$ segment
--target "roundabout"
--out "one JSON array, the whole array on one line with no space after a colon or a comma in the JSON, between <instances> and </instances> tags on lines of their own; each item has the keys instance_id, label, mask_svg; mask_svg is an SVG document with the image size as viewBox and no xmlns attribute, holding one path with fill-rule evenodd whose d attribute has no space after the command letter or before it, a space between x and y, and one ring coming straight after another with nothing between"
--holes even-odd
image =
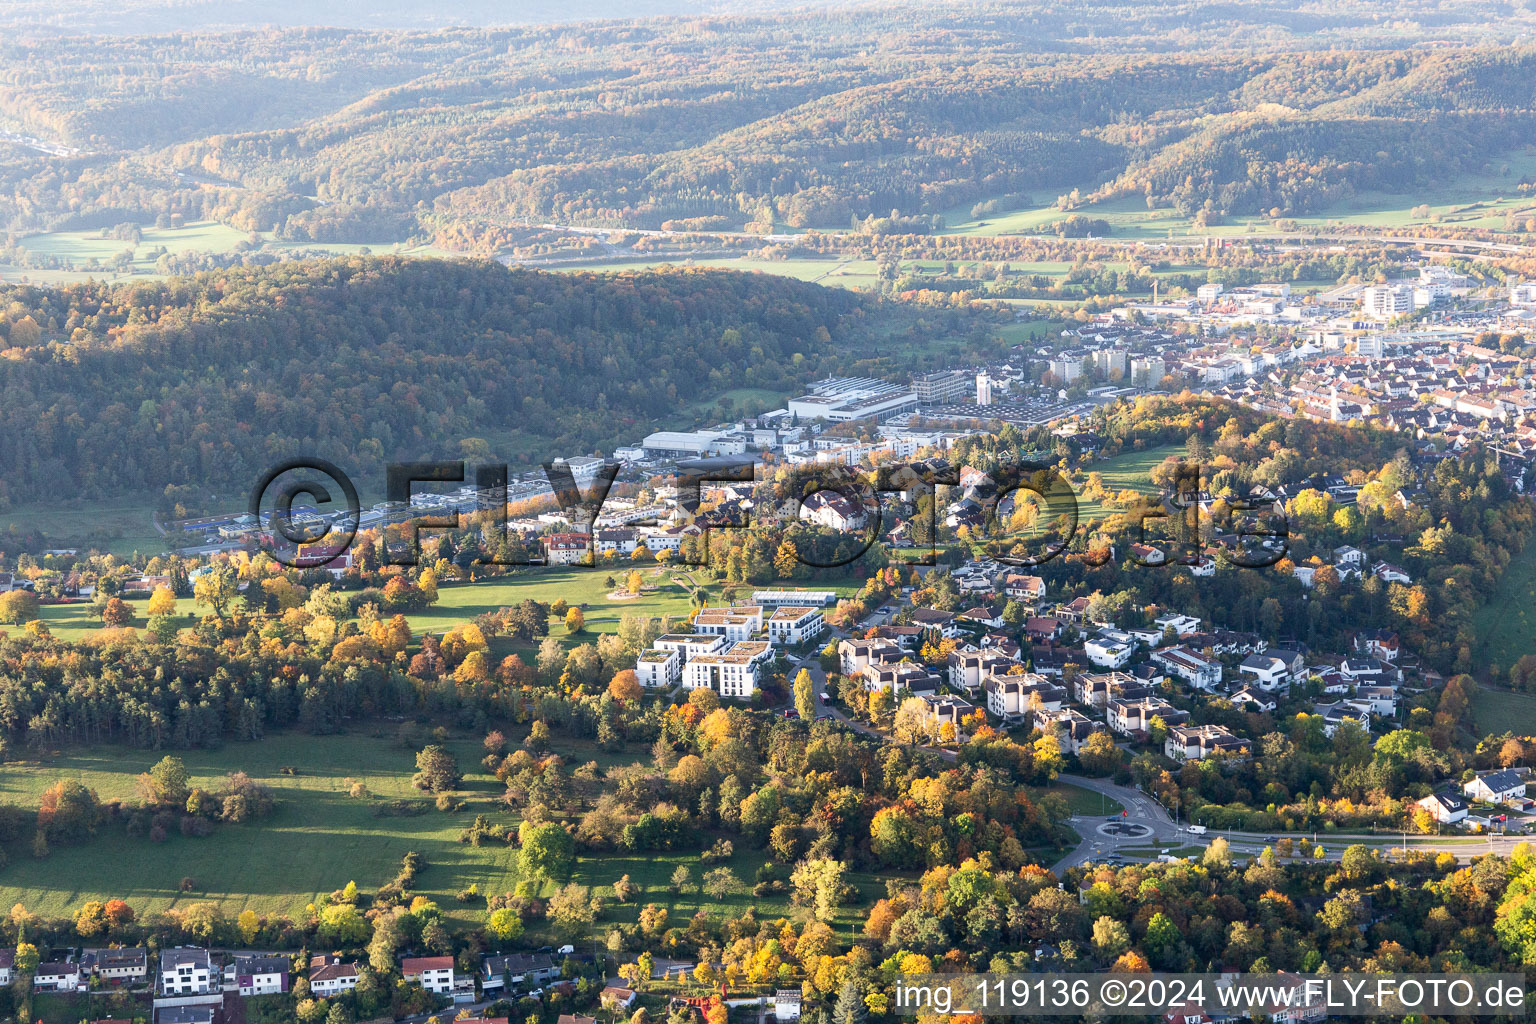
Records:
<instances>
[{"instance_id":1,"label":"roundabout","mask_svg":"<svg viewBox=\"0 0 1536 1024\"><path fill-rule=\"evenodd\" d=\"M1144 838L1152 834L1152 830L1149 826L1129 821L1118 820L1103 823L1098 826L1097 831L1103 835L1117 839L1137 839Z\"/></svg>"}]
</instances>

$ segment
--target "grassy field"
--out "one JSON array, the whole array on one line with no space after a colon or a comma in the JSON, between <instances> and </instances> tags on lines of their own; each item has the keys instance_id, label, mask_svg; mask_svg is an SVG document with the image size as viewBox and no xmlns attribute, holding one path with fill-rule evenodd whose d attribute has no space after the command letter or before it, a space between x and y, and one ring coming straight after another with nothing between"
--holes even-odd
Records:
<instances>
[{"instance_id":1,"label":"grassy field","mask_svg":"<svg viewBox=\"0 0 1536 1024\"><path fill-rule=\"evenodd\" d=\"M1119 813L1124 809L1122 804L1116 800L1080 786L1059 782L1043 788L1042 792L1056 794L1065 799L1073 814L1081 817L1106 816Z\"/></svg>"},{"instance_id":2,"label":"grassy field","mask_svg":"<svg viewBox=\"0 0 1536 1024\"><path fill-rule=\"evenodd\" d=\"M1371 228L1446 225L1502 230L1508 213L1517 213L1521 219L1536 215L1536 197L1516 194L1517 183L1536 172L1536 148L1528 147L1499 159L1486 171L1458 176L1456 180L1422 192L1394 194L1378 193L1347 198L1313 214L1285 218L1304 228L1323 228L1347 225ZM971 218L968 207L947 211L945 234L988 236L1034 233L1072 214L1109 221L1113 238L1151 241L1193 234L1227 236L1276 230L1274 219L1253 215L1232 217L1224 224L1195 229L1192 219L1169 209L1149 210L1142 198L1124 197L1081 205L1068 212L1056 208L1054 196L1039 195L1037 204L981 219ZM1414 207L1428 206L1427 216L1414 217ZM1080 186L1084 194L1091 192L1095 184L1087 181Z\"/></svg>"},{"instance_id":3,"label":"grassy field","mask_svg":"<svg viewBox=\"0 0 1536 1024\"><path fill-rule=\"evenodd\" d=\"M101 237L99 231L61 231L33 235L20 239L20 245L31 253L57 261L61 267L43 269L0 264L0 281L15 282L24 278L36 284L65 284L91 279L117 281L140 277L158 277L155 255L162 247L173 255L187 252L226 253L251 240L251 234L214 221L194 222L179 228L157 228L152 224L140 225L142 239L138 243ZM393 253L403 255L449 257L455 254L430 246L411 246L403 242L392 245L370 245L343 243L296 244L279 241L269 234L257 234L256 239L263 250L294 258ZM134 254L130 270L124 273L111 268L112 261L126 251Z\"/></svg>"},{"instance_id":4,"label":"grassy field","mask_svg":"<svg viewBox=\"0 0 1536 1024\"><path fill-rule=\"evenodd\" d=\"M154 503L146 500L118 499L74 507L43 503L19 505L0 515L0 532L13 526L20 530L38 530L55 547L97 547L119 556L128 556L135 552L150 554L162 552L166 549L165 540L153 526Z\"/></svg>"},{"instance_id":5,"label":"grassy field","mask_svg":"<svg viewBox=\"0 0 1536 1024\"><path fill-rule=\"evenodd\" d=\"M1473 698L1473 711L1479 734L1483 736L1511 731L1518 735L1529 735L1536 732L1536 695L1483 689L1479 689Z\"/></svg>"},{"instance_id":6,"label":"grassy field","mask_svg":"<svg viewBox=\"0 0 1536 1024\"><path fill-rule=\"evenodd\" d=\"M510 891L519 880L515 849L498 843L475 847L457 842L458 832L482 812L510 825L517 819L500 805L501 784L479 769L480 744L471 738L448 743L467 775L459 795L469 802L465 810L449 813L432 810L415 817L375 817L372 807L383 800L422 796L410 787L415 752L390 738L359 735L324 737L287 734L213 751L181 752L196 785L215 785L230 770L243 770L273 789L279 804L271 817L249 826L223 826L204 839L173 836L162 844L126 836L117 825L87 845L57 849L41 861L17 852L0 881L0 897L46 916L63 916L90 898L121 896L141 912L212 900L232 915L248 907L259 912L298 914L317 896L356 880L366 891L393 877L405 852L418 850L430 864L420 877L418 891L434 900L459 924L483 922L484 903L458 904L454 894L472 884L489 893ZM132 749L102 748L63 753L40 762L13 762L0 766L0 799L33 807L44 789L59 780L79 780L107 800L136 796L136 777L163 755ZM675 866L687 863L697 880L705 870L694 853L580 857L572 880L584 885L607 886L626 873L645 890L640 902L658 902L683 917L715 902L695 892L678 896L666 890ZM581 743L557 742L555 749L574 767L590 759L611 765L618 760ZM766 858L764 852L740 849L728 864L748 883ZM614 907L607 920L634 920L637 903ZM868 875L852 879L861 889L878 896L881 881ZM349 797L350 779L365 783L375 799ZM724 900L737 911L757 902L745 895ZM841 924L851 928L863 917L851 906ZM180 892L182 878L194 879L191 893Z\"/></svg>"},{"instance_id":7,"label":"grassy field","mask_svg":"<svg viewBox=\"0 0 1536 1024\"><path fill-rule=\"evenodd\" d=\"M1479 664L1484 665L1496 663L1506 671L1523 655L1536 652L1536 543L1528 543L1524 549L1512 559L1487 602L1477 613L1473 621L1480 639Z\"/></svg>"}]
</instances>

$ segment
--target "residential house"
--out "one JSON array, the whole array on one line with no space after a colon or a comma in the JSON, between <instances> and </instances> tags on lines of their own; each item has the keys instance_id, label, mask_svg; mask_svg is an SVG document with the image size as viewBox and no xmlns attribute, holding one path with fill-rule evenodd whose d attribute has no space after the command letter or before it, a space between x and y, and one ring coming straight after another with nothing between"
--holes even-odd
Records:
<instances>
[{"instance_id":1,"label":"residential house","mask_svg":"<svg viewBox=\"0 0 1536 1024\"><path fill-rule=\"evenodd\" d=\"M1245 710L1263 713L1274 711L1277 705L1276 701L1261 690L1251 686L1242 686L1231 694L1229 698L1234 705Z\"/></svg>"},{"instance_id":2,"label":"residential house","mask_svg":"<svg viewBox=\"0 0 1536 1024\"><path fill-rule=\"evenodd\" d=\"M13 981L14 973L15 949L0 949L0 985L8 985Z\"/></svg>"},{"instance_id":3,"label":"residential house","mask_svg":"<svg viewBox=\"0 0 1536 1024\"><path fill-rule=\"evenodd\" d=\"M1242 676L1251 677L1258 688L1267 691L1273 691L1283 688L1289 684L1291 676L1286 663L1280 658L1267 654L1249 654L1240 665L1238 670Z\"/></svg>"},{"instance_id":4,"label":"residential house","mask_svg":"<svg viewBox=\"0 0 1536 1024\"><path fill-rule=\"evenodd\" d=\"M589 556L591 539L589 534L581 533L565 532L546 535L541 539L547 565L570 565L580 563Z\"/></svg>"},{"instance_id":5,"label":"residential house","mask_svg":"<svg viewBox=\"0 0 1536 1024\"><path fill-rule=\"evenodd\" d=\"M959 638L963 631L955 615L940 610L925 608L916 608L911 614L911 621L921 628L939 631L942 636L948 638Z\"/></svg>"},{"instance_id":6,"label":"residential house","mask_svg":"<svg viewBox=\"0 0 1536 1024\"><path fill-rule=\"evenodd\" d=\"M775 1017L779 1021L790 1021L797 1020L801 1017L802 995L800 989L779 989L775 992L773 1004Z\"/></svg>"},{"instance_id":7,"label":"residential house","mask_svg":"<svg viewBox=\"0 0 1536 1024\"><path fill-rule=\"evenodd\" d=\"M1407 572L1394 564L1383 561L1373 565L1371 569L1372 574L1387 583L1411 584L1411 578Z\"/></svg>"},{"instance_id":8,"label":"residential house","mask_svg":"<svg viewBox=\"0 0 1536 1024\"><path fill-rule=\"evenodd\" d=\"M359 979L359 964L354 961L343 961L339 956L332 954L311 956L308 983L312 994L321 997L327 997L353 990L357 986Z\"/></svg>"},{"instance_id":9,"label":"residential house","mask_svg":"<svg viewBox=\"0 0 1536 1024\"><path fill-rule=\"evenodd\" d=\"M87 977L94 975L100 977L107 983L114 986L139 982L148 978L148 950L143 947L84 949L80 963L82 974Z\"/></svg>"},{"instance_id":10,"label":"residential house","mask_svg":"<svg viewBox=\"0 0 1536 1024\"><path fill-rule=\"evenodd\" d=\"M1045 581L1038 576L1010 573L1005 576L1003 582L1003 591L1005 596L1024 605L1027 611L1032 612L1037 611L1045 595Z\"/></svg>"},{"instance_id":11,"label":"residential house","mask_svg":"<svg viewBox=\"0 0 1536 1024\"><path fill-rule=\"evenodd\" d=\"M1089 661L1099 667L1113 670L1117 670L1129 663L1136 651L1136 644L1125 634L1110 630L1105 630L1084 643L1084 652Z\"/></svg>"},{"instance_id":12,"label":"residential house","mask_svg":"<svg viewBox=\"0 0 1536 1024\"><path fill-rule=\"evenodd\" d=\"M1467 817L1469 807L1468 802L1459 794L1451 792L1438 792L1415 802L1415 806L1428 812L1433 819L1443 824L1453 824Z\"/></svg>"},{"instance_id":13,"label":"residential house","mask_svg":"<svg viewBox=\"0 0 1536 1024\"><path fill-rule=\"evenodd\" d=\"M288 991L291 962L287 956L238 955L225 970L226 985L232 982L242 996L276 994Z\"/></svg>"},{"instance_id":14,"label":"residential house","mask_svg":"<svg viewBox=\"0 0 1536 1024\"><path fill-rule=\"evenodd\" d=\"M824 490L808 495L800 505L799 518L841 533L864 529L869 520L869 511L861 504L855 503L839 492Z\"/></svg>"},{"instance_id":15,"label":"residential house","mask_svg":"<svg viewBox=\"0 0 1536 1024\"><path fill-rule=\"evenodd\" d=\"M1463 794L1472 799L1498 805L1507 804L1517 801L1524 801L1526 794L1526 785L1523 776L1510 768L1498 771L1483 773L1463 785Z\"/></svg>"},{"instance_id":16,"label":"residential house","mask_svg":"<svg viewBox=\"0 0 1536 1024\"><path fill-rule=\"evenodd\" d=\"M1386 629L1361 629L1356 632L1354 638L1354 648L1359 653L1385 661L1395 662L1400 652L1400 642L1397 632Z\"/></svg>"},{"instance_id":17,"label":"residential house","mask_svg":"<svg viewBox=\"0 0 1536 1024\"><path fill-rule=\"evenodd\" d=\"M1090 601L1089 597L1078 597L1063 605L1058 605L1054 611L1054 616L1062 621L1075 624L1085 621Z\"/></svg>"},{"instance_id":18,"label":"residential house","mask_svg":"<svg viewBox=\"0 0 1536 1024\"><path fill-rule=\"evenodd\" d=\"M1356 686L1354 702L1366 704L1372 714L1385 717L1396 716L1398 695L1394 688L1387 686Z\"/></svg>"},{"instance_id":19,"label":"residential house","mask_svg":"<svg viewBox=\"0 0 1536 1024\"><path fill-rule=\"evenodd\" d=\"M635 531L631 529L602 529L593 534L593 548L599 556L612 552L620 556L630 556L639 545Z\"/></svg>"},{"instance_id":20,"label":"residential house","mask_svg":"<svg viewBox=\"0 0 1536 1024\"><path fill-rule=\"evenodd\" d=\"M33 988L40 991L74 991L79 987L81 975L79 963L54 961L39 963L33 975Z\"/></svg>"},{"instance_id":21,"label":"residential house","mask_svg":"<svg viewBox=\"0 0 1536 1024\"><path fill-rule=\"evenodd\" d=\"M1054 617L1031 616L1026 619L1024 625L1024 635L1032 643L1049 643L1059 638L1065 631L1065 626L1061 621Z\"/></svg>"},{"instance_id":22,"label":"residential house","mask_svg":"<svg viewBox=\"0 0 1536 1024\"><path fill-rule=\"evenodd\" d=\"M628 1009L634 1004L637 998L637 994L634 990L617 986L608 986L601 990L599 997L601 1003L605 1008L610 1007L616 1009Z\"/></svg>"},{"instance_id":23,"label":"residential house","mask_svg":"<svg viewBox=\"0 0 1536 1024\"><path fill-rule=\"evenodd\" d=\"M1200 630L1202 620L1197 617L1179 614L1166 614L1154 620L1155 625L1160 629L1165 631L1171 628L1180 638Z\"/></svg>"},{"instance_id":24,"label":"residential house","mask_svg":"<svg viewBox=\"0 0 1536 1024\"><path fill-rule=\"evenodd\" d=\"M559 978L561 974L560 966L549 954L531 953L498 954L483 956L480 971L480 984L483 991L502 990L509 985L516 989L543 985Z\"/></svg>"},{"instance_id":25,"label":"residential house","mask_svg":"<svg viewBox=\"0 0 1536 1024\"><path fill-rule=\"evenodd\" d=\"M454 987L454 958L450 956L406 958L401 961L402 976L406 982L417 982L427 991L439 994L450 994Z\"/></svg>"}]
</instances>

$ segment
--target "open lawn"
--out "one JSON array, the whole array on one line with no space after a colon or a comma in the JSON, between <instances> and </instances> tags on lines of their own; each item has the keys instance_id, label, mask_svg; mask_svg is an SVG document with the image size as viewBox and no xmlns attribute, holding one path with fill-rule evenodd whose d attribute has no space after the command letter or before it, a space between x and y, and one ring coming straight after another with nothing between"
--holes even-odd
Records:
<instances>
[{"instance_id":1,"label":"open lawn","mask_svg":"<svg viewBox=\"0 0 1536 1024\"><path fill-rule=\"evenodd\" d=\"M1483 689L1479 689L1473 698L1473 711L1479 735L1500 734L1510 731L1518 735L1529 735L1536 732L1536 695Z\"/></svg>"},{"instance_id":2,"label":"open lawn","mask_svg":"<svg viewBox=\"0 0 1536 1024\"><path fill-rule=\"evenodd\" d=\"M1523 655L1536 653L1536 543L1527 543L1524 549L1513 557L1488 600L1479 610L1474 621L1480 641L1478 664L1484 666L1496 663L1506 672Z\"/></svg>"},{"instance_id":3,"label":"open lawn","mask_svg":"<svg viewBox=\"0 0 1536 1024\"><path fill-rule=\"evenodd\" d=\"M1082 817L1105 816L1119 813L1124 809L1122 804L1114 799L1082 787L1066 783L1058 782L1043 788L1039 792L1058 795L1065 799L1073 815Z\"/></svg>"}]
</instances>

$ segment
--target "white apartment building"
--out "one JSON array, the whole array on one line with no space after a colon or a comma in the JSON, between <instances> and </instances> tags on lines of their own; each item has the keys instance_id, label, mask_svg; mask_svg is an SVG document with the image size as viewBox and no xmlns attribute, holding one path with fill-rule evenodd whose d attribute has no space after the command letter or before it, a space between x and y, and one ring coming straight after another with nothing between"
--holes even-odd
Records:
<instances>
[{"instance_id":1,"label":"white apartment building","mask_svg":"<svg viewBox=\"0 0 1536 1024\"><path fill-rule=\"evenodd\" d=\"M1135 699L1111 698L1106 703L1106 723L1111 731L1124 735L1132 735L1150 731L1153 718L1161 718L1166 725L1182 724L1188 717L1187 713L1175 708L1171 703L1154 696L1144 696Z\"/></svg>"},{"instance_id":2,"label":"white apartment building","mask_svg":"<svg viewBox=\"0 0 1536 1024\"><path fill-rule=\"evenodd\" d=\"M208 950L194 948L174 948L160 953L160 990L162 995L202 995L218 991L221 986L221 973L214 969Z\"/></svg>"},{"instance_id":3,"label":"white apartment building","mask_svg":"<svg viewBox=\"0 0 1536 1024\"><path fill-rule=\"evenodd\" d=\"M715 690L722 698L749 699L756 690L759 667L772 658L772 648L768 643L761 641L740 641L721 651L699 655L689 659L683 669L683 684L687 689L708 688Z\"/></svg>"},{"instance_id":4,"label":"white apartment building","mask_svg":"<svg viewBox=\"0 0 1536 1024\"><path fill-rule=\"evenodd\" d=\"M1233 755L1247 751L1247 743L1230 732L1226 727L1219 725L1198 726L1178 726L1171 728L1164 744L1164 755L1178 761L1201 760L1219 753Z\"/></svg>"},{"instance_id":5,"label":"white apartment building","mask_svg":"<svg viewBox=\"0 0 1536 1024\"><path fill-rule=\"evenodd\" d=\"M1151 660L1173 675L1183 679L1196 689L1211 691L1220 683L1222 676L1222 667L1220 663L1184 646L1173 646L1152 652Z\"/></svg>"},{"instance_id":6,"label":"white apartment building","mask_svg":"<svg viewBox=\"0 0 1536 1024\"><path fill-rule=\"evenodd\" d=\"M783 606L774 610L768 618L767 623L769 643L779 646L793 646L815 639L823 632L825 625L822 610L811 607Z\"/></svg>"},{"instance_id":7,"label":"white apartment building","mask_svg":"<svg viewBox=\"0 0 1536 1024\"><path fill-rule=\"evenodd\" d=\"M671 687L681 682L685 663L694 656L722 651L729 643L723 635L709 633L691 633L687 634L666 634L657 638L653 647L638 656L635 669L638 680L642 687L651 688Z\"/></svg>"},{"instance_id":8,"label":"white apartment building","mask_svg":"<svg viewBox=\"0 0 1536 1024\"><path fill-rule=\"evenodd\" d=\"M763 610L761 606L736 606L723 608L705 608L694 618L693 627L696 633L718 634L733 642L748 641L763 628Z\"/></svg>"}]
</instances>

